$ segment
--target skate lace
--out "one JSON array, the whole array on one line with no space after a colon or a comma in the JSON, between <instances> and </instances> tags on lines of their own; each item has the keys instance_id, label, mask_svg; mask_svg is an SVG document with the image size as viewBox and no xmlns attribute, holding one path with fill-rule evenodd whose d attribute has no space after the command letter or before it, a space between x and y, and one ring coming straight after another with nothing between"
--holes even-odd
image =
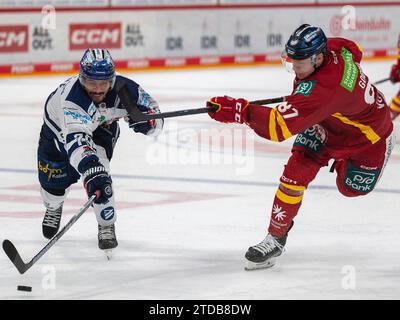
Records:
<instances>
[{"instance_id":1,"label":"skate lace","mask_svg":"<svg viewBox=\"0 0 400 320\"><path fill-rule=\"evenodd\" d=\"M55 210L47 209L46 212L44 219L43 225L48 226L53 228L57 228L57 226L60 220L62 211L62 207L59 207L59 208Z\"/></svg>"},{"instance_id":2,"label":"skate lace","mask_svg":"<svg viewBox=\"0 0 400 320\"><path fill-rule=\"evenodd\" d=\"M109 225L111 226L100 226L99 229L99 239L104 240L111 240L115 238L115 234L114 225Z\"/></svg>"},{"instance_id":3,"label":"skate lace","mask_svg":"<svg viewBox=\"0 0 400 320\"><path fill-rule=\"evenodd\" d=\"M279 243L276 239L276 238L269 234L268 234L265 239L258 244L252 247L255 249L264 254L271 252L273 249L277 248L283 252L284 250L284 246Z\"/></svg>"}]
</instances>

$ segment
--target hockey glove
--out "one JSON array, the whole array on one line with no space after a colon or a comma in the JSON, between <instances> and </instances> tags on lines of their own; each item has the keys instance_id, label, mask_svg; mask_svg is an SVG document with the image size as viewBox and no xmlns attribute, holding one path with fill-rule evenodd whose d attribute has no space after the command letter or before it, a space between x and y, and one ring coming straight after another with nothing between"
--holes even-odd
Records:
<instances>
[{"instance_id":1,"label":"hockey glove","mask_svg":"<svg viewBox=\"0 0 400 320\"><path fill-rule=\"evenodd\" d=\"M142 122L134 122L133 120L129 119L129 127L135 131L133 132L140 133L141 133L145 135L154 127L155 120L151 120Z\"/></svg>"},{"instance_id":2,"label":"hockey glove","mask_svg":"<svg viewBox=\"0 0 400 320\"><path fill-rule=\"evenodd\" d=\"M97 161L93 161L88 163L82 174L84 185L89 198L90 197L95 194L97 196L93 203L102 204L107 203L109 198L113 195L112 185L112 181L110 177L101 163Z\"/></svg>"},{"instance_id":3,"label":"hockey glove","mask_svg":"<svg viewBox=\"0 0 400 320\"><path fill-rule=\"evenodd\" d=\"M400 63L396 64L395 63L392 67L389 78L390 80L393 84L399 82L400 82Z\"/></svg>"},{"instance_id":4,"label":"hockey glove","mask_svg":"<svg viewBox=\"0 0 400 320\"><path fill-rule=\"evenodd\" d=\"M133 129L135 133L141 133L148 136L157 136L161 131L163 127L164 121L163 119L152 119L148 121L135 122L128 117L127 120L129 124L129 127ZM154 114L153 110L149 110L147 114Z\"/></svg>"},{"instance_id":5,"label":"hockey glove","mask_svg":"<svg viewBox=\"0 0 400 320\"><path fill-rule=\"evenodd\" d=\"M235 99L228 96L224 96L222 97L214 97L207 101L207 107L212 108L217 108L216 112L210 112L208 113L211 118L217 121L227 123L232 123L236 122L239 123L247 122L247 114L249 102L243 98Z\"/></svg>"}]
</instances>

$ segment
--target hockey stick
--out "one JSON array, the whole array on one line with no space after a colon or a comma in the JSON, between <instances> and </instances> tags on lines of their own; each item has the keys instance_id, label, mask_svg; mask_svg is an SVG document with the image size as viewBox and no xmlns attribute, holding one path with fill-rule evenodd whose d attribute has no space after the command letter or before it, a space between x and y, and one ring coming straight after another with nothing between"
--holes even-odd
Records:
<instances>
[{"instance_id":1,"label":"hockey stick","mask_svg":"<svg viewBox=\"0 0 400 320\"><path fill-rule=\"evenodd\" d=\"M21 274L23 274L29 269L60 239L66 232L83 214L92 204L96 197L96 195L92 195L87 201L77 214L73 216L67 224L46 244L28 263L24 263L20 255L15 247L12 242L7 239L3 241L3 248L5 252L14 265Z\"/></svg>"},{"instance_id":2,"label":"hockey stick","mask_svg":"<svg viewBox=\"0 0 400 320\"><path fill-rule=\"evenodd\" d=\"M383 83L390 80L390 78L386 78L381 80L374 82L376 83L372 83L375 85Z\"/></svg>"},{"instance_id":3,"label":"hockey stick","mask_svg":"<svg viewBox=\"0 0 400 320\"><path fill-rule=\"evenodd\" d=\"M195 114L199 114L212 112L216 112L216 107L214 108L204 107L206 108L191 109L181 110L169 112L152 114L146 114L141 112L137 106L125 82L119 80L115 86L117 93L121 101L128 113L131 119L136 122L142 122L154 119L177 117ZM251 101L250 104L255 104L260 105L283 102L286 97L280 97L278 98L267 99L261 100Z\"/></svg>"},{"instance_id":4,"label":"hockey stick","mask_svg":"<svg viewBox=\"0 0 400 320\"><path fill-rule=\"evenodd\" d=\"M262 105L269 104L278 103L286 101L287 96L286 98L285 96L283 97L274 98L259 100L251 101L248 103L252 104L257 105Z\"/></svg>"}]
</instances>

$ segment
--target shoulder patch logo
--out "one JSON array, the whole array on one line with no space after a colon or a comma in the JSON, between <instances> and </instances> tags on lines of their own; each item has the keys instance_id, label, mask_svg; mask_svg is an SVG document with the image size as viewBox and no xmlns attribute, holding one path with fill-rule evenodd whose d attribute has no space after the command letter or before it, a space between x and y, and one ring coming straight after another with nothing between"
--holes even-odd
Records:
<instances>
[{"instance_id":1,"label":"shoulder patch logo","mask_svg":"<svg viewBox=\"0 0 400 320\"><path fill-rule=\"evenodd\" d=\"M314 80L306 80L308 81L303 81L299 83L295 90L293 94L300 94L304 96L309 96L313 89L316 83L316 81Z\"/></svg>"},{"instance_id":2,"label":"shoulder patch logo","mask_svg":"<svg viewBox=\"0 0 400 320\"><path fill-rule=\"evenodd\" d=\"M342 87L350 92L353 92L358 76L359 73L356 64L354 63L352 53L343 47L342 47L341 51L341 55L343 59L344 63L344 70L341 82L339 83Z\"/></svg>"}]
</instances>

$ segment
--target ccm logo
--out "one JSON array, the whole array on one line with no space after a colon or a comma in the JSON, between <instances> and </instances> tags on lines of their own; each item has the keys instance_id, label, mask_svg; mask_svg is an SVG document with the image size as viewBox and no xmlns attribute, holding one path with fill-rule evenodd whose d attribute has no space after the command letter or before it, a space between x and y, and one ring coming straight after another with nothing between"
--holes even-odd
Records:
<instances>
[{"instance_id":1,"label":"ccm logo","mask_svg":"<svg viewBox=\"0 0 400 320\"><path fill-rule=\"evenodd\" d=\"M28 25L15 25L13 26L0 26L0 52L28 52Z\"/></svg>"},{"instance_id":2,"label":"ccm logo","mask_svg":"<svg viewBox=\"0 0 400 320\"><path fill-rule=\"evenodd\" d=\"M242 105L240 102L236 102L235 109L236 113L235 111L235 121L239 123L241 123L241 119Z\"/></svg>"},{"instance_id":3,"label":"ccm logo","mask_svg":"<svg viewBox=\"0 0 400 320\"><path fill-rule=\"evenodd\" d=\"M71 24L69 28L70 40L70 50L79 50L86 49L89 47L119 48L121 48L121 23L114 23L102 24L96 23L94 24Z\"/></svg>"}]
</instances>

